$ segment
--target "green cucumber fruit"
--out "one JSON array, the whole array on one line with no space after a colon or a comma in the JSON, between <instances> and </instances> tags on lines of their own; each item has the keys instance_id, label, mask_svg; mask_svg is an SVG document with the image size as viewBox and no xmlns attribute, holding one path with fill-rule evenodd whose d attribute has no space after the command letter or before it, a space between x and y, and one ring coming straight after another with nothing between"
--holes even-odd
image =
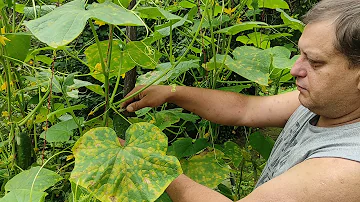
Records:
<instances>
[{"instance_id":1,"label":"green cucumber fruit","mask_svg":"<svg viewBox=\"0 0 360 202\"><path fill-rule=\"evenodd\" d=\"M16 162L19 167L23 169L26 169L31 165L32 161L32 145L31 140L28 134L24 132L20 132L20 133L16 135Z\"/></svg>"}]
</instances>

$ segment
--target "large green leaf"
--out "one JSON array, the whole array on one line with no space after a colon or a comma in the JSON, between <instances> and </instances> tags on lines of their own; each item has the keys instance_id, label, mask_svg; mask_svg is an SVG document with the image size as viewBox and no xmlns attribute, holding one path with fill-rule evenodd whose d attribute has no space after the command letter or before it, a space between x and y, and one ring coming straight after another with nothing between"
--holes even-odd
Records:
<instances>
[{"instance_id":1,"label":"large green leaf","mask_svg":"<svg viewBox=\"0 0 360 202\"><path fill-rule=\"evenodd\" d=\"M225 33L230 35L234 35L240 32L248 30L252 30L254 27L258 27L260 25L267 25L266 23L262 22L243 22L245 23L238 24L222 29L216 32L219 33Z\"/></svg>"},{"instance_id":2,"label":"large green leaf","mask_svg":"<svg viewBox=\"0 0 360 202\"><path fill-rule=\"evenodd\" d=\"M189 61L180 62L175 68L171 70L164 76L155 82L154 84L158 84L169 79L174 79L181 75L183 73L192 68L196 68L196 67L200 66L197 64L198 60L191 60ZM137 78L137 85L143 85L151 83L170 68L172 68L172 67L171 63L161 63L163 64L159 64L155 70L142 75Z\"/></svg>"},{"instance_id":3,"label":"large green leaf","mask_svg":"<svg viewBox=\"0 0 360 202\"><path fill-rule=\"evenodd\" d=\"M300 31L303 32L305 25L300 21L291 17L281 9L279 8L276 9L276 10L281 13L281 17L284 23L285 24L292 28Z\"/></svg>"},{"instance_id":4,"label":"large green leaf","mask_svg":"<svg viewBox=\"0 0 360 202\"><path fill-rule=\"evenodd\" d=\"M10 41L6 42L6 44L5 48L8 56L19 60L23 62L26 58L27 54L29 51L30 45L31 35L27 33L16 33L14 34L6 34L5 37L12 41Z\"/></svg>"},{"instance_id":5,"label":"large green leaf","mask_svg":"<svg viewBox=\"0 0 360 202\"><path fill-rule=\"evenodd\" d=\"M113 43L112 52L111 63L109 71L109 78L111 78L118 75L120 69L120 74L124 74L133 68L136 64L129 56L125 57L125 54L122 53L120 46L120 41L118 40L114 40ZM105 81L101 65L100 55L96 44L93 44L87 48L84 53L85 53L89 67L91 73L94 78L102 82L104 82ZM105 41L101 41L100 43L100 47L103 55L103 58L106 58L107 54L109 40Z\"/></svg>"},{"instance_id":6,"label":"large green leaf","mask_svg":"<svg viewBox=\"0 0 360 202\"><path fill-rule=\"evenodd\" d=\"M57 182L63 179L62 178L62 177L56 173L50 170L43 168L42 167L39 173L39 171L40 167L34 167L30 169L22 172L18 174L7 182L5 186L5 190L8 191L21 190L44 191L55 184Z\"/></svg>"},{"instance_id":7,"label":"large green leaf","mask_svg":"<svg viewBox=\"0 0 360 202\"><path fill-rule=\"evenodd\" d=\"M270 54L266 51L253 47L245 46L236 48L233 52L234 60L229 57L226 62L226 64L230 70L231 70L251 81L255 82L262 85L268 85L269 69L271 62L271 58Z\"/></svg>"},{"instance_id":8,"label":"large green leaf","mask_svg":"<svg viewBox=\"0 0 360 202\"><path fill-rule=\"evenodd\" d=\"M229 170L226 165L222 161L224 154L217 150L213 151L207 151L195 156L188 160L182 160L181 165L185 175L186 175L195 181L206 186L210 188L215 188L219 184L225 179L229 176Z\"/></svg>"},{"instance_id":9,"label":"large green leaf","mask_svg":"<svg viewBox=\"0 0 360 202\"><path fill-rule=\"evenodd\" d=\"M72 41L81 33L85 26L88 19L93 18L98 19L107 23L111 24L131 26L140 26L144 24L135 14L111 2L107 2L100 4L94 3L86 8L85 7L85 1L81 0L75 0L60 7L40 18L33 20L24 23L33 34L35 36L41 41L55 48L66 45Z\"/></svg>"},{"instance_id":10,"label":"large green leaf","mask_svg":"<svg viewBox=\"0 0 360 202\"><path fill-rule=\"evenodd\" d=\"M270 155L272 149L274 145L274 140L267 136L265 136L259 132L254 132L256 133L251 134L249 138L249 141L250 145L266 159L268 159Z\"/></svg>"},{"instance_id":11,"label":"large green leaf","mask_svg":"<svg viewBox=\"0 0 360 202\"><path fill-rule=\"evenodd\" d=\"M75 182L91 191L100 201L154 201L164 192L166 188L176 177L182 173L178 160L174 157L166 156L167 144L167 139L166 135L162 133L160 129L149 123L138 123L130 126L126 133L126 144L121 146L115 132L110 128L103 127L90 130L79 139L73 148L73 152L75 157L75 167L71 175L71 179Z\"/></svg>"},{"instance_id":12,"label":"large green leaf","mask_svg":"<svg viewBox=\"0 0 360 202\"><path fill-rule=\"evenodd\" d=\"M45 196L46 198L47 193L41 191L37 191L25 190L17 189L19 190L15 190L8 193L2 198L1 197L0 202L41 202L45 201Z\"/></svg>"}]
</instances>

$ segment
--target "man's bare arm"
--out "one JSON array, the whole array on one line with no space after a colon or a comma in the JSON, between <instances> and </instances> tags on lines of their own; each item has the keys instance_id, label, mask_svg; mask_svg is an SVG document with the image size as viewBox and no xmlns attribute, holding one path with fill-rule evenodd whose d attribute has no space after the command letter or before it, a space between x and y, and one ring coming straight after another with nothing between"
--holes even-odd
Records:
<instances>
[{"instance_id":1,"label":"man's bare arm","mask_svg":"<svg viewBox=\"0 0 360 202\"><path fill-rule=\"evenodd\" d=\"M238 202L358 202L360 198L360 163L348 160L337 158L314 158L303 162L295 166L288 171L262 185L256 189L250 194ZM219 193L195 182L183 175L181 175L169 185L166 191L174 202L225 202L232 201Z\"/></svg>"},{"instance_id":2,"label":"man's bare arm","mask_svg":"<svg viewBox=\"0 0 360 202\"><path fill-rule=\"evenodd\" d=\"M134 111L146 107L155 107L160 105L165 102L173 103L202 117L213 122L225 125L263 127L268 126L283 127L290 116L300 104L298 98L298 92L294 92L273 96L248 96L237 93L191 87L179 86L174 90L172 86L151 86L136 97L124 103L123 107L127 106L128 111ZM128 94L134 93L140 88L138 87Z\"/></svg>"}]
</instances>

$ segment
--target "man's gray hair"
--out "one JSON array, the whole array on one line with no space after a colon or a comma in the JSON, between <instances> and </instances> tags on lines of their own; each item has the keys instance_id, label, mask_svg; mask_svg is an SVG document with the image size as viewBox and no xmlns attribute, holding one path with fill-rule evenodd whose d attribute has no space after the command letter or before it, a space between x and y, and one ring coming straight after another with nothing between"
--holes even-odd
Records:
<instances>
[{"instance_id":1,"label":"man's gray hair","mask_svg":"<svg viewBox=\"0 0 360 202\"><path fill-rule=\"evenodd\" d=\"M360 0L322 0L313 7L307 14L303 16L303 20L305 24L309 24L326 20L334 20L334 23L336 31L336 40L334 43L335 48L345 55L349 60L351 65L358 66L360 65Z\"/></svg>"}]
</instances>

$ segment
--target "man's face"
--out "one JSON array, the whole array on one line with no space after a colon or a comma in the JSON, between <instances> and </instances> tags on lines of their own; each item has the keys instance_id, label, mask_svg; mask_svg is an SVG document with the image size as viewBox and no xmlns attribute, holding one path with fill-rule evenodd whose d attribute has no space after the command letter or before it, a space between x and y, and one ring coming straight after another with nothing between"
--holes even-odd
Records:
<instances>
[{"instance_id":1,"label":"man's face","mask_svg":"<svg viewBox=\"0 0 360 202\"><path fill-rule=\"evenodd\" d=\"M307 25L299 41L299 48L301 52L301 56L296 62L291 70L291 74L296 77L296 83L300 92L299 99L301 103L315 113L328 118L338 118L346 115L360 108L360 92L358 88L359 84L359 67L353 68L349 68L349 63L346 57L334 48L335 34L335 29L331 21L321 21L323 22L312 23Z\"/></svg>"}]
</instances>

